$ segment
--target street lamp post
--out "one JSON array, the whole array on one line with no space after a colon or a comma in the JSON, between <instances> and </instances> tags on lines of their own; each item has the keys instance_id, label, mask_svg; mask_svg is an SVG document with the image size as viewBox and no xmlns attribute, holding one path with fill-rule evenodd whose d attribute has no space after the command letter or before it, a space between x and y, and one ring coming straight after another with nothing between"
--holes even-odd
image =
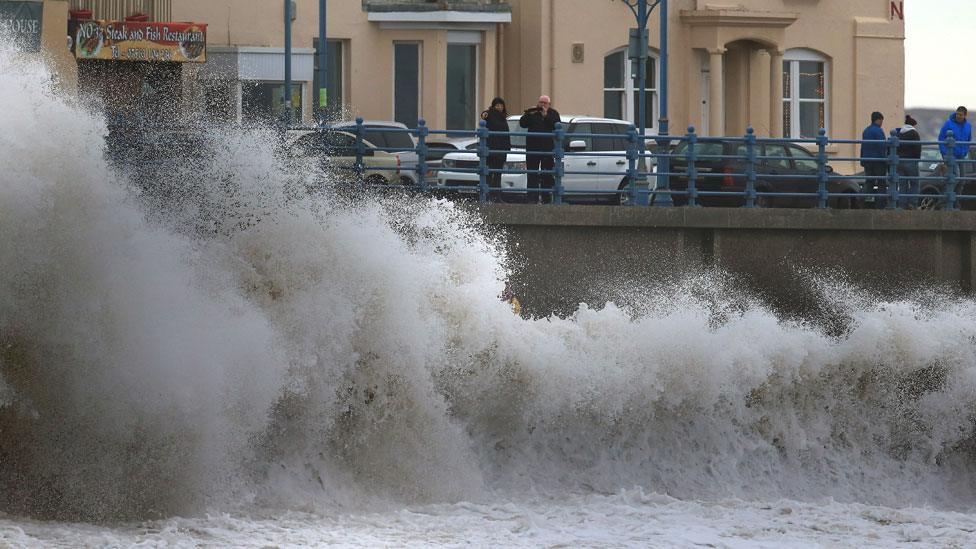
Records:
<instances>
[{"instance_id":1,"label":"street lamp post","mask_svg":"<svg viewBox=\"0 0 976 549\"><path fill-rule=\"evenodd\" d=\"M668 0L622 0L636 16L637 28L631 30L631 35L629 57L638 63L637 73L638 97L638 117L640 137L638 146L642 155L646 152L644 138L646 127L646 63L648 55L648 34L647 27L650 13L659 6L660 26L660 109L658 147L664 154L658 158L657 190L666 191L655 197L655 203L662 206L671 206L673 202L669 190L669 177L670 165L668 155L669 144L668 133Z\"/></svg>"},{"instance_id":2,"label":"street lamp post","mask_svg":"<svg viewBox=\"0 0 976 549\"><path fill-rule=\"evenodd\" d=\"M284 0L284 69L283 104L284 110L283 119L286 127L290 126L292 121L292 20L293 16L292 9L292 0Z\"/></svg>"},{"instance_id":3,"label":"street lamp post","mask_svg":"<svg viewBox=\"0 0 976 549\"><path fill-rule=\"evenodd\" d=\"M319 84L318 97L318 110L320 121L325 122L328 97L328 83L326 79L328 72L327 56L328 52L327 31L326 25L327 9L327 0L320 0L319 5L319 34L318 67L318 80Z\"/></svg>"}]
</instances>

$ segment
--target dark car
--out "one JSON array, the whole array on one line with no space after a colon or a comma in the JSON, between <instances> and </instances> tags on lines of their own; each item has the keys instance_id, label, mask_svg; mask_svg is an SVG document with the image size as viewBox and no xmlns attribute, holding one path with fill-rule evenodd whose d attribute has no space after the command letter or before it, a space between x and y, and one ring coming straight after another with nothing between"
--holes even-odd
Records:
<instances>
[{"instance_id":1,"label":"dark car","mask_svg":"<svg viewBox=\"0 0 976 549\"><path fill-rule=\"evenodd\" d=\"M918 209L944 209L946 200L944 196L947 182L947 168L938 149L923 149L919 166L919 173L920 177L919 190L923 197L918 200ZM963 179L957 182L956 195L976 195L976 175L970 174L963 174ZM976 210L976 200L968 200L964 199L958 201L957 206L962 209L971 210ZM967 165L964 170L972 171L972 165Z\"/></svg>"},{"instance_id":2,"label":"dark car","mask_svg":"<svg viewBox=\"0 0 976 549\"><path fill-rule=\"evenodd\" d=\"M805 148L791 143L757 143L754 148L755 156L755 192L774 194L757 196L755 203L761 207L785 207L806 208L815 207L818 202L817 196L789 196L790 193L817 193L819 186L817 177L818 167L816 157ZM744 193L746 189L747 147L745 142L707 138L695 144L696 189L706 194L697 196L697 203L704 206L719 206L734 207L746 205L745 194L721 196L707 194L712 192ZM685 140L674 149L671 167L670 187L674 191L688 191L688 163L689 143ZM831 193L856 194L859 190L858 183L848 180L832 179L827 182L827 190ZM858 206L855 197L832 196L827 203L830 207L849 208ZM687 194L673 194L674 204L685 205L688 201ZM828 176L833 173L833 169L827 165ZM785 196L774 196L781 192Z\"/></svg>"}]
</instances>

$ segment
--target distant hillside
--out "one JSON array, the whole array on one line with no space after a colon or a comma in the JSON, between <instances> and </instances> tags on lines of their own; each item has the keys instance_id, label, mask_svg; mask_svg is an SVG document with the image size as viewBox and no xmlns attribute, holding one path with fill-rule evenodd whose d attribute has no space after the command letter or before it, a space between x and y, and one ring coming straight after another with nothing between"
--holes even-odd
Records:
<instances>
[{"instance_id":1,"label":"distant hillside","mask_svg":"<svg viewBox=\"0 0 976 549\"><path fill-rule=\"evenodd\" d=\"M944 109L936 108L927 107L923 108L907 108L905 112L912 115L918 122L918 129L922 139L928 141L937 139L939 131L947 118L954 111L955 107L943 108ZM970 121L971 121L974 113L970 113ZM888 128L887 119L886 121L885 127ZM896 127L891 124L891 128ZM901 120L896 122L902 122Z\"/></svg>"}]
</instances>

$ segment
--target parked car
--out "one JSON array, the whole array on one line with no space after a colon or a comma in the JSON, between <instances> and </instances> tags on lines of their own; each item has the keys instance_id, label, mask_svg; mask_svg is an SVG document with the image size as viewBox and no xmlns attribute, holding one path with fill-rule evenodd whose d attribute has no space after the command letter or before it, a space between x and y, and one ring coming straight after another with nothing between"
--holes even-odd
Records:
<instances>
[{"instance_id":1,"label":"parked car","mask_svg":"<svg viewBox=\"0 0 976 549\"><path fill-rule=\"evenodd\" d=\"M757 143L754 151L757 157L754 167L756 173L755 190L759 193L816 193L819 188L817 159L811 152L795 143ZM695 144L696 188L699 192L745 192L747 181L745 174L747 167L747 145L740 141L703 138ZM689 142L683 141L675 149L671 164L670 188L674 191L688 191L688 164ZM756 197L756 205L762 207L815 207L818 202L817 196L775 196L765 195ZM697 203L703 206L744 206L745 195L712 195L704 194L697 197ZM859 185L853 180L832 179L827 182L827 190L831 193L854 194L860 192ZM842 208L858 207L858 201L853 197L831 197L828 203L829 207ZM672 194L675 205L688 204L687 194ZM827 172L832 175L833 169L828 164Z\"/></svg>"},{"instance_id":2,"label":"parked car","mask_svg":"<svg viewBox=\"0 0 976 549\"><path fill-rule=\"evenodd\" d=\"M408 130L407 126L401 123L392 121L378 121L370 120L363 123L365 129L363 137L379 148L396 155L400 162L400 183L406 185L416 185L418 181L416 170L418 156L415 149L416 143L412 135L401 130ZM354 136L356 135L356 121L344 121L339 123L326 126L326 128L348 132Z\"/></svg>"},{"instance_id":3,"label":"parked car","mask_svg":"<svg viewBox=\"0 0 976 549\"><path fill-rule=\"evenodd\" d=\"M402 168L398 154L384 151L371 141L363 139L364 150L363 157L364 171L361 176L355 172L357 139L355 135L349 132L325 129L292 131L286 139L285 151L289 158L301 161L316 160L321 161L332 176L348 181L362 181L374 184L400 184Z\"/></svg>"},{"instance_id":4,"label":"parked car","mask_svg":"<svg viewBox=\"0 0 976 549\"><path fill-rule=\"evenodd\" d=\"M927 149L923 148L919 165L919 193L925 196L918 200L918 209L929 210L939 210L945 207L945 200L944 196L948 179L947 174L948 169L938 149L934 148ZM976 181L970 181L976 174L964 174L965 180L957 182L956 195L976 195ZM970 200L961 200L957 202L959 209L976 210L976 201ZM972 169L970 164L966 169Z\"/></svg>"},{"instance_id":5,"label":"parked car","mask_svg":"<svg viewBox=\"0 0 976 549\"><path fill-rule=\"evenodd\" d=\"M926 210L940 210L944 208L946 201L944 196L946 188L948 168L937 148L923 148L919 164L919 194L925 195L917 201L917 209ZM956 195L976 195L976 173L962 176L966 179L957 183ZM867 192L876 193L877 197L869 197L865 199L866 204L874 206L875 201L878 207L883 207L887 199L886 193L879 190L878 182L874 181L869 187ZM959 200L957 204L960 209L971 210L976 210L976 200ZM860 183L864 184L864 171L860 171L851 176Z\"/></svg>"},{"instance_id":6,"label":"parked car","mask_svg":"<svg viewBox=\"0 0 976 549\"><path fill-rule=\"evenodd\" d=\"M436 181L437 171L441 168L443 157L452 152L478 150L479 142L477 138L437 139L428 138L426 142L427 148L426 160L427 168L425 180L436 185Z\"/></svg>"},{"instance_id":7,"label":"parked car","mask_svg":"<svg viewBox=\"0 0 976 549\"><path fill-rule=\"evenodd\" d=\"M568 154L564 159L565 174L562 179L566 201L589 201L596 200L624 203L630 200L630 195L623 191L628 186L627 171L627 133L631 123L621 120L592 117L563 115L561 119L568 133L562 147ZM480 179L477 173L451 170L457 168L472 170L479 168L479 154L475 151L446 154L437 175L437 186L444 188L459 188L461 192L476 192ZM503 173L499 183L506 197L526 197L527 175ZM512 152L508 154L505 169L525 171L526 167L525 136L511 136ZM508 117L510 132L525 132L519 125L519 116ZM602 134L620 136L595 138L574 136L573 134ZM646 179L638 182L639 187L647 189ZM651 163L647 160L644 172L650 172Z\"/></svg>"}]
</instances>

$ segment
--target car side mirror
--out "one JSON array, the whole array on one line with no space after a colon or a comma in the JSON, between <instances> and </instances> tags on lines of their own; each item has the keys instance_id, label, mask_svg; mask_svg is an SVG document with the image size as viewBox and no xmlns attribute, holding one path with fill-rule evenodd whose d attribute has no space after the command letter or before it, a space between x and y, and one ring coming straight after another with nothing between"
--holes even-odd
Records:
<instances>
[{"instance_id":1,"label":"car side mirror","mask_svg":"<svg viewBox=\"0 0 976 549\"><path fill-rule=\"evenodd\" d=\"M583 140L574 140L569 143L569 147L568 147L571 152L578 152L586 150L586 142Z\"/></svg>"},{"instance_id":2,"label":"car side mirror","mask_svg":"<svg viewBox=\"0 0 976 549\"><path fill-rule=\"evenodd\" d=\"M828 165L825 166L825 171L828 173L834 173L834 170L832 166Z\"/></svg>"}]
</instances>

